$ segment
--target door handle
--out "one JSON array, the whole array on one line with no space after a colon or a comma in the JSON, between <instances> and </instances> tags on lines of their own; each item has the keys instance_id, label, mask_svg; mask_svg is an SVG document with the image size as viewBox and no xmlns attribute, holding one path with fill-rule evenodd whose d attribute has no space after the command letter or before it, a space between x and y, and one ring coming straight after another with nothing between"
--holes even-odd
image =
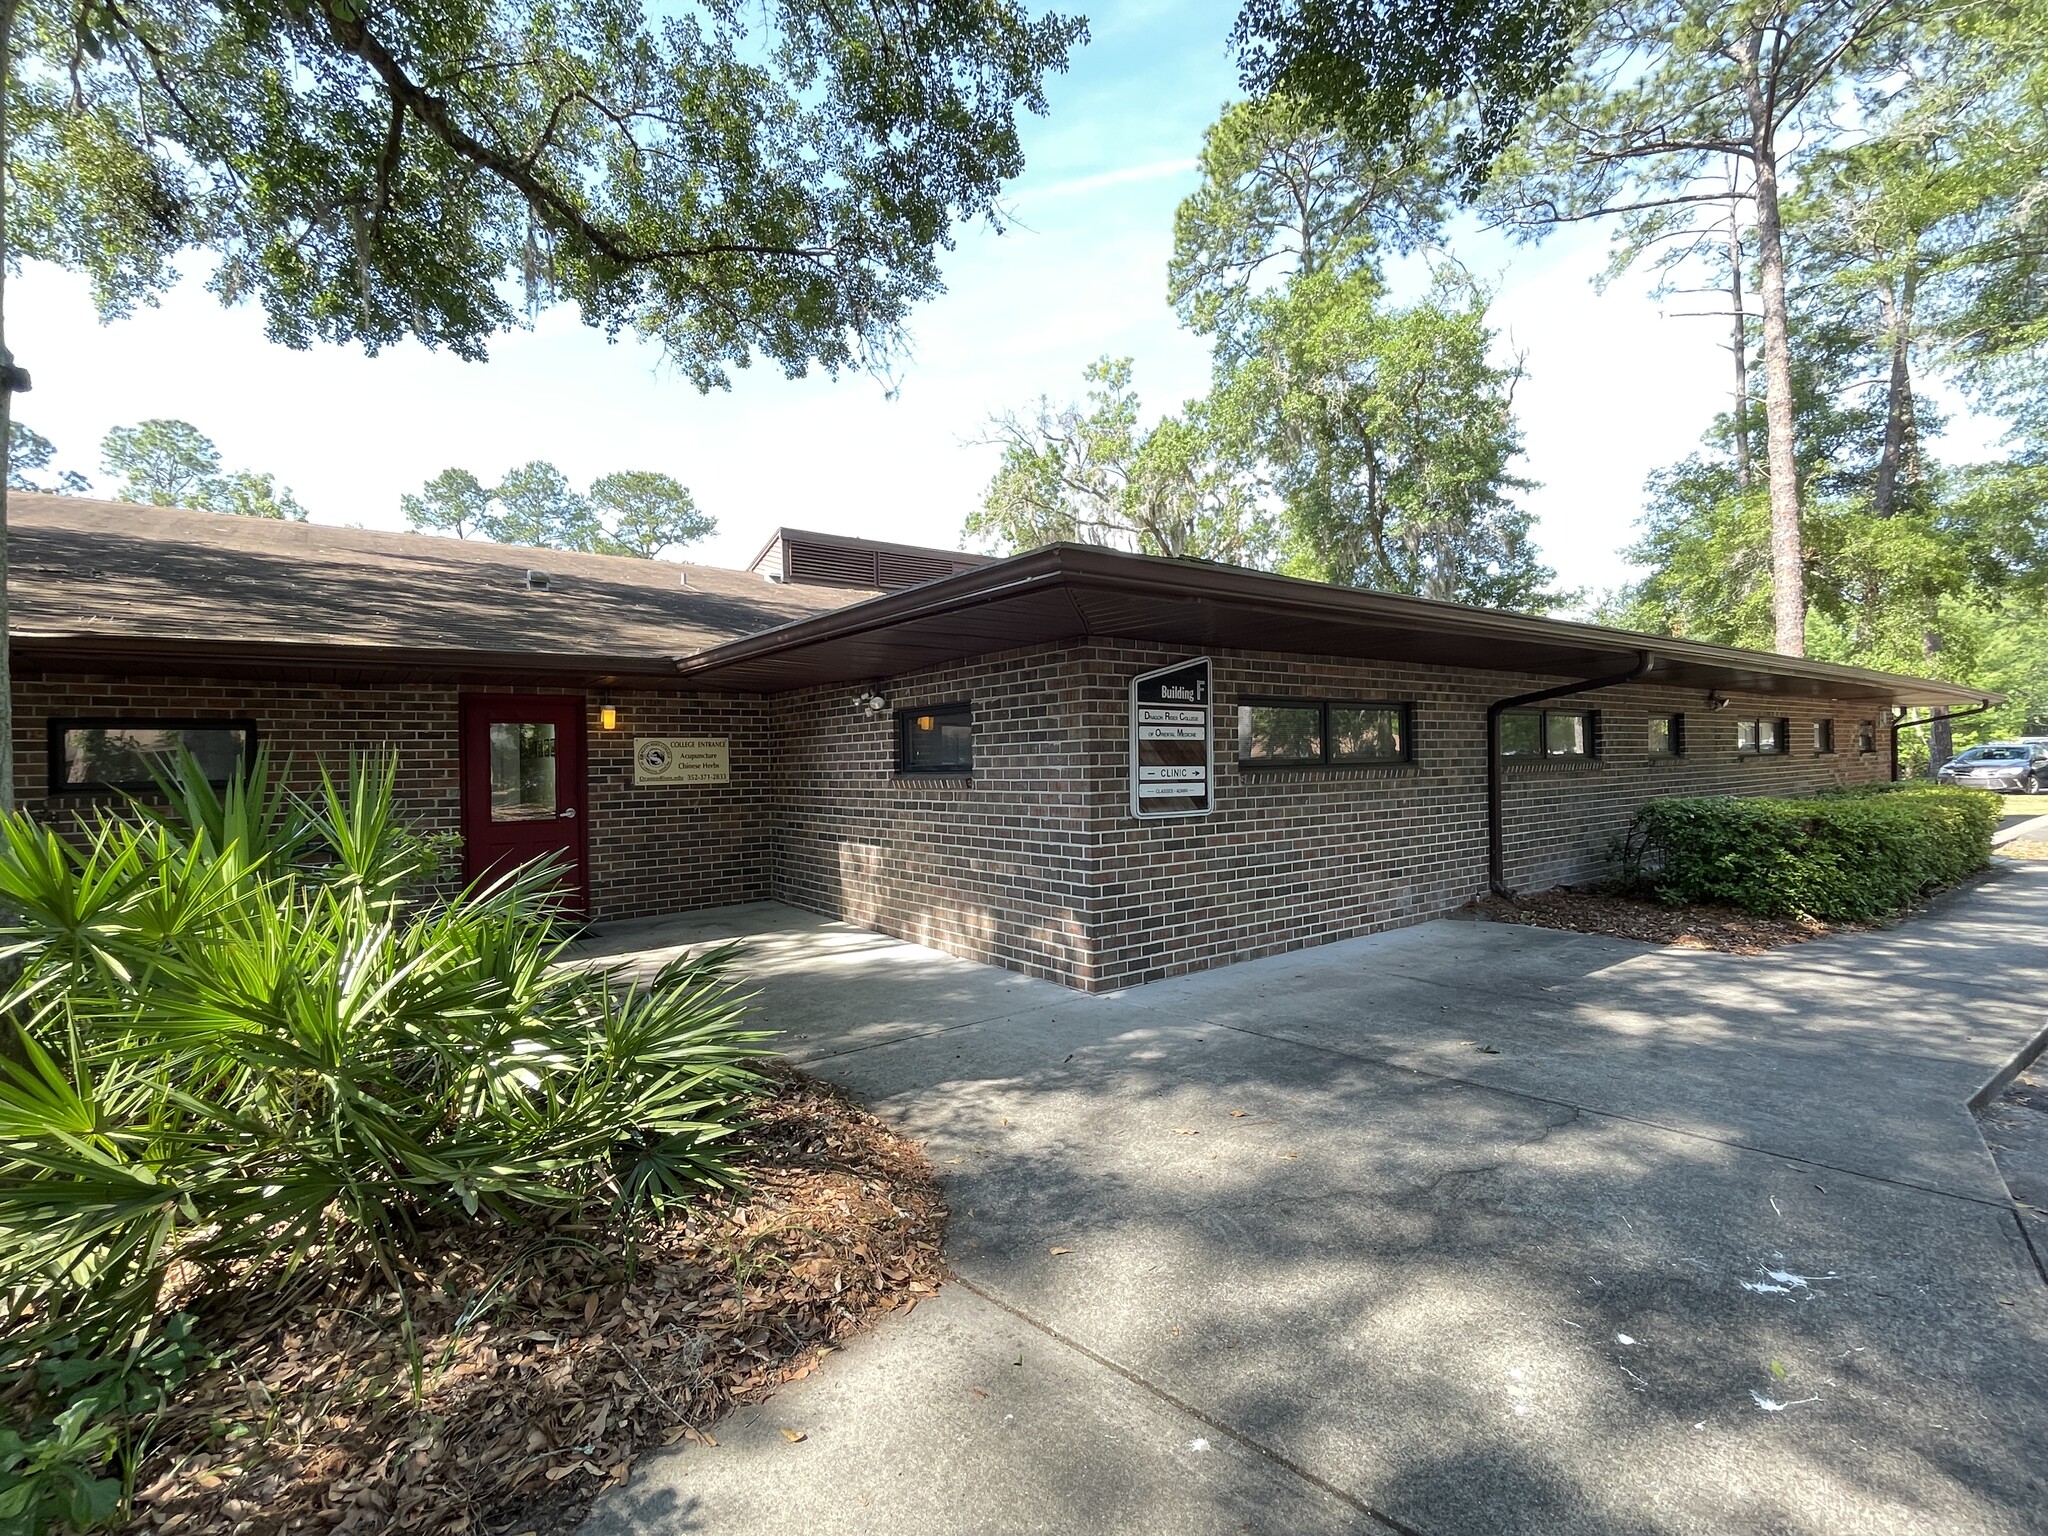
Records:
<instances>
[{"instance_id":1,"label":"door handle","mask_svg":"<svg viewBox=\"0 0 2048 1536\"><path fill-rule=\"evenodd\" d=\"M558 814L559 819L574 819L577 814L576 808L572 806L562 809Z\"/></svg>"}]
</instances>

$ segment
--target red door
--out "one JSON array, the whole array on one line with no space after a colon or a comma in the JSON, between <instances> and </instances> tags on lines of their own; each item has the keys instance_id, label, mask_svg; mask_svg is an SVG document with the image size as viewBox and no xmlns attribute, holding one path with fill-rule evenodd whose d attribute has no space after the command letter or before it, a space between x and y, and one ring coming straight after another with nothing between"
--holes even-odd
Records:
<instances>
[{"instance_id":1,"label":"red door","mask_svg":"<svg viewBox=\"0 0 2048 1536\"><path fill-rule=\"evenodd\" d=\"M461 794L465 873L470 880L553 853L565 865L567 891L577 912L588 911L584 702L580 697L492 695L466 695L462 697Z\"/></svg>"}]
</instances>

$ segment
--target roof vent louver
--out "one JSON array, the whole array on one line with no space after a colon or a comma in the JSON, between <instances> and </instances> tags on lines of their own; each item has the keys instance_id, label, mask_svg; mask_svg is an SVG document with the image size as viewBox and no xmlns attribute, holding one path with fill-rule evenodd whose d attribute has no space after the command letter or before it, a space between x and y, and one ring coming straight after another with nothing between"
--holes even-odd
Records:
<instances>
[{"instance_id":1,"label":"roof vent louver","mask_svg":"<svg viewBox=\"0 0 2048 1536\"><path fill-rule=\"evenodd\" d=\"M550 589L551 584L548 574L542 571L529 569L525 576L525 584L529 590L546 591Z\"/></svg>"},{"instance_id":2,"label":"roof vent louver","mask_svg":"<svg viewBox=\"0 0 2048 1536\"><path fill-rule=\"evenodd\" d=\"M879 551L875 555L876 585L884 589L895 589L951 575L959 566L944 558Z\"/></svg>"},{"instance_id":3,"label":"roof vent louver","mask_svg":"<svg viewBox=\"0 0 2048 1536\"><path fill-rule=\"evenodd\" d=\"M780 529L751 567L771 579L804 584L896 590L943 578L989 562L990 557L924 547L893 545L857 538L806 533Z\"/></svg>"},{"instance_id":4,"label":"roof vent louver","mask_svg":"<svg viewBox=\"0 0 2048 1536\"><path fill-rule=\"evenodd\" d=\"M795 581L847 586L870 587L876 584L875 557L872 550L793 540L785 543L790 578Z\"/></svg>"}]
</instances>

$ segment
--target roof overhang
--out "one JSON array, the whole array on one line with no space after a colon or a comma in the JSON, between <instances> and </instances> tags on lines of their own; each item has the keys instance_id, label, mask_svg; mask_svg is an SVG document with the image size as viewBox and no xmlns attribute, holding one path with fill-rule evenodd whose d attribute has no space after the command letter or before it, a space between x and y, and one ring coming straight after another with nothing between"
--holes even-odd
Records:
<instances>
[{"instance_id":1,"label":"roof overhang","mask_svg":"<svg viewBox=\"0 0 2048 1536\"><path fill-rule=\"evenodd\" d=\"M662 655L601 655L542 652L491 652L451 647L413 647L227 639L156 638L122 635L16 633L10 641L14 671L21 676L107 672L125 674L340 683L558 683L562 685L681 690L674 657Z\"/></svg>"},{"instance_id":2,"label":"roof overhang","mask_svg":"<svg viewBox=\"0 0 2048 1536\"><path fill-rule=\"evenodd\" d=\"M1233 567L1063 543L709 648L678 663L679 674L689 685L762 693L880 679L981 655L1041 644L1112 638L1190 646L1424 664L1565 679L1593 678L1628 671L1645 650L1655 659L1648 681L1697 689L1916 706L1967 707L2000 697L1941 681L1317 583Z\"/></svg>"}]
</instances>

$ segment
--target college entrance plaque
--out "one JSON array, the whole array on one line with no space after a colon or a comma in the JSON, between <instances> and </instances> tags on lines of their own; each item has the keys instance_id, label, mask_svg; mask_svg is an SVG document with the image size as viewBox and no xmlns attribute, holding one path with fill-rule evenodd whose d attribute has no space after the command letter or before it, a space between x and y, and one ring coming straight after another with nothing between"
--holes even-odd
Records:
<instances>
[{"instance_id":1,"label":"college entrance plaque","mask_svg":"<svg viewBox=\"0 0 2048 1536\"><path fill-rule=\"evenodd\" d=\"M729 782L729 752L727 738L637 737L633 739L634 759L633 781L636 786L725 784Z\"/></svg>"},{"instance_id":2,"label":"college entrance plaque","mask_svg":"<svg viewBox=\"0 0 2048 1536\"><path fill-rule=\"evenodd\" d=\"M1208 814L1213 804L1213 746L1211 661L1203 657L1137 676L1131 684L1131 808L1141 818L1180 817Z\"/></svg>"}]
</instances>

